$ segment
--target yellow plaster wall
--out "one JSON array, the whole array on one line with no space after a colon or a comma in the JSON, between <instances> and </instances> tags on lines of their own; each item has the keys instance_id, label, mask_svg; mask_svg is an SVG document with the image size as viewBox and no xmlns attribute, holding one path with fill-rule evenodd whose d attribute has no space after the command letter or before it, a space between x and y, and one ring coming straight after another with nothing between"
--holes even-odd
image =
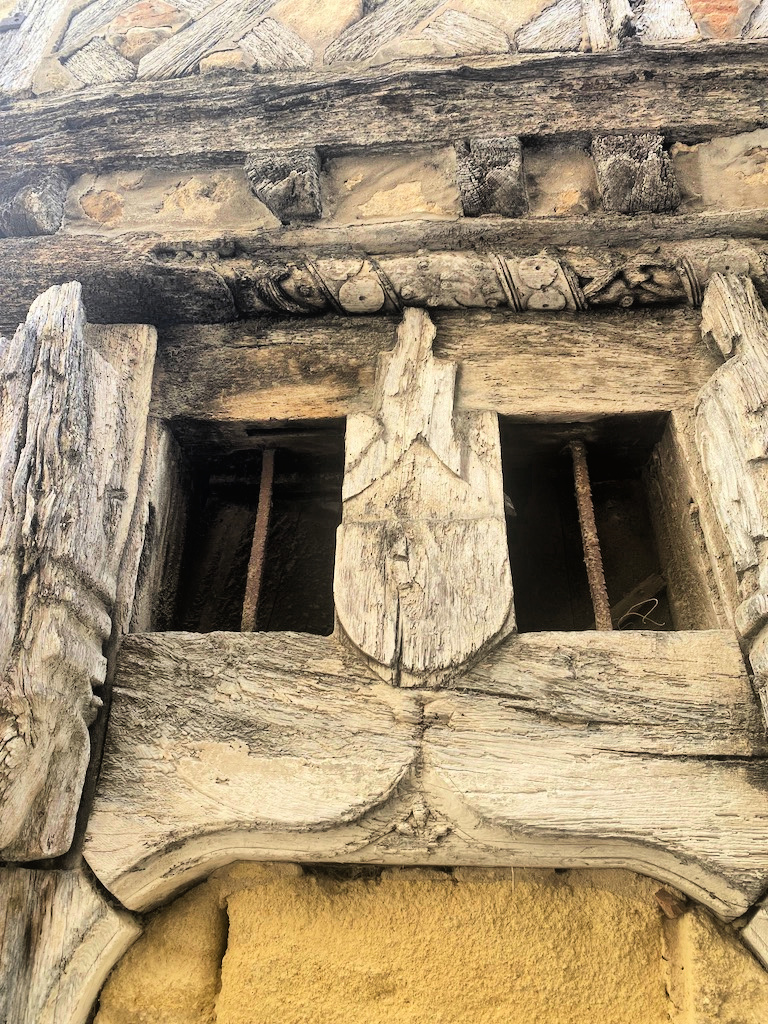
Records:
<instances>
[{"instance_id":1,"label":"yellow plaster wall","mask_svg":"<svg viewBox=\"0 0 768 1024\"><path fill-rule=\"evenodd\" d=\"M734 931L695 906L675 920L666 919L655 898L660 883L623 871L529 871L457 869L447 873L415 869L394 869L353 879L306 873L296 866L238 864L214 873L209 880L150 917L144 935L119 963L105 986L95 1024L496 1024L765 1024L768 1020L768 977L740 943Z\"/></svg>"}]
</instances>

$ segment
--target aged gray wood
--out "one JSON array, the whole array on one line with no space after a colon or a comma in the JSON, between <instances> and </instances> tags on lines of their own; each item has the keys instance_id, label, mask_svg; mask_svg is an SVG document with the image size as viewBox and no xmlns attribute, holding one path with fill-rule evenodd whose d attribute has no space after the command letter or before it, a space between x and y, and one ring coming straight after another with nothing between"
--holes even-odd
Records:
<instances>
[{"instance_id":1,"label":"aged gray wood","mask_svg":"<svg viewBox=\"0 0 768 1024\"><path fill-rule=\"evenodd\" d=\"M71 4L71 0L26 0L21 7L26 16L20 28L0 34L0 93L21 94L31 86L39 63L54 39L61 21Z\"/></svg>"},{"instance_id":2,"label":"aged gray wood","mask_svg":"<svg viewBox=\"0 0 768 1024\"><path fill-rule=\"evenodd\" d=\"M658 312L614 313L610 315L522 314L479 312L433 313L437 327L436 356L461 363L457 398L459 409L487 408L502 414L584 421L588 439L588 421L602 415L692 407L699 389L718 366L718 360L701 344L698 312L680 309ZM169 328L161 333L153 397L156 412L183 427L183 420L215 425L214 436L235 447L247 446L246 426L254 422L298 418L331 418L364 411L366 398L372 393L377 355L394 344L395 319L330 317L308 322L297 318L270 325L256 321L227 326Z\"/></svg>"},{"instance_id":3,"label":"aged gray wood","mask_svg":"<svg viewBox=\"0 0 768 1024\"><path fill-rule=\"evenodd\" d=\"M125 637L119 657L113 710L104 764L86 841L86 858L103 883L131 908L142 909L161 901L217 866L237 858L382 863L495 864L625 866L674 883L727 918L739 915L758 897L768 877L768 839L763 825L768 808L766 744L756 703L732 632L636 633L554 633L511 637L448 691L397 689L375 682L337 640L293 634L150 634Z\"/></svg>"},{"instance_id":4,"label":"aged gray wood","mask_svg":"<svg viewBox=\"0 0 768 1024\"><path fill-rule=\"evenodd\" d=\"M435 328L424 310L406 308L394 350L378 357L375 398L368 411L347 416L341 524L337 532L334 595L338 625L384 679L403 686L435 685L458 672L471 657L514 628L512 583L507 548L498 418L490 412L454 411L458 364L432 356Z\"/></svg>"},{"instance_id":5,"label":"aged gray wood","mask_svg":"<svg viewBox=\"0 0 768 1024\"><path fill-rule=\"evenodd\" d=\"M101 987L113 965L141 933L141 927L132 914L111 907L81 871L53 871L6 867L0 869L0 1020L13 1024L86 1024Z\"/></svg>"},{"instance_id":6,"label":"aged gray wood","mask_svg":"<svg viewBox=\"0 0 768 1024\"><path fill-rule=\"evenodd\" d=\"M137 77L141 80L174 78L190 73L203 57L225 39L237 40L253 28L258 18L266 13L275 4L276 0L224 0L163 42L140 60Z\"/></svg>"},{"instance_id":7,"label":"aged gray wood","mask_svg":"<svg viewBox=\"0 0 768 1024\"><path fill-rule=\"evenodd\" d=\"M314 53L311 47L296 33L281 23L271 18L266 18L259 23L255 29L242 37L239 41L240 48L254 60L256 69L261 72L272 71L306 69L311 67L314 59Z\"/></svg>"},{"instance_id":8,"label":"aged gray wood","mask_svg":"<svg viewBox=\"0 0 768 1024\"><path fill-rule=\"evenodd\" d=\"M430 39L444 46L451 47L456 54L508 53L511 49L509 39L503 31L495 26L476 18L455 10L448 10L440 15L423 30L422 37Z\"/></svg>"},{"instance_id":9,"label":"aged gray wood","mask_svg":"<svg viewBox=\"0 0 768 1024\"><path fill-rule=\"evenodd\" d=\"M674 211L680 204L681 196L669 155L664 149L664 138L659 135L646 133L641 135L598 136L592 140L592 153L595 163L599 190L604 209L611 213L635 214L642 212L664 213Z\"/></svg>"},{"instance_id":10,"label":"aged gray wood","mask_svg":"<svg viewBox=\"0 0 768 1024\"><path fill-rule=\"evenodd\" d=\"M477 136L546 135L555 123L559 132L597 133L662 131L684 141L752 130L768 116L768 91L764 43L709 44L705 51L685 46L593 55L588 61L578 54L545 58L529 55L448 59L411 64L395 70L309 71L266 77L244 73L166 82L138 82L122 87L118 96L108 85L32 101L20 101L0 111L0 158L8 174L48 162L89 172L159 161L178 167L188 160L212 163L236 162L268 140L289 149L305 146L385 145L428 142ZM162 47L184 38L187 28L142 59L159 61Z\"/></svg>"},{"instance_id":11,"label":"aged gray wood","mask_svg":"<svg viewBox=\"0 0 768 1024\"><path fill-rule=\"evenodd\" d=\"M68 176L59 168L53 167L30 172L26 175L3 182L0 186L0 237L50 235L57 231L61 225L69 180Z\"/></svg>"},{"instance_id":12,"label":"aged gray wood","mask_svg":"<svg viewBox=\"0 0 768 1024\"><path fill-rule=\"evenodd\" d=\"M685 0L645 0L636 22L637 31L641 40L648 43L661 42L688 42L700 39L700 33Z\"/></svg>"},{"instance_id":13,"label":"aged gray wood","mask_svg":"<svg viewBox=\"0 0 768 1024\"><path fill-rule=\"evenodd\" d=\"M457 182L464 216L473 216L494 213L512 217L522 215L527 209L527 200L522 171L522 153L519 139L514 136L502 139L478 138L463 141L455 145L457 160Z\"/></svg>"},{"instance_id":14,"label":"aged gray wood","mask_svg":"<svg viewBox=\"0 0 768 1024\"><path fill-rule=\"evenodd\" d=\"M401 35L405 35L440 5L440 0L386 0L348 28L326 48L324 59L326 65L360 61L371 58L385 45Z\"/></svg>"},{"instance_id":15,"label":"aged gray wood","mask_svg":"<svg viewBox=\"0 0 768 1024\"><path fill-rule=\"evenodd\" d=\"M131 575L135 580L135 587L128 601L126 631L139 632L169 629L173 619L186 526L189 483L182 456L176 441L162 420L152 416L148 423L145 462L137 502L140 519L136 530L139 555L137 570Z\"/></svg>"},{"instance_id":16,"label":"aged gray wood","mask_svg":"<svg viewBox=\"0 0 768 1024\"><path fill-rule=\"evenodd\" d=\"M155 344L153 328L130 326L107 331L101 353L85 341L85 313L77 283L51 288L37 300L12 340L3 340L0 415L0 667L5 689L0 708L0 849L6 859L36 859L65 853L72 840L76 813L89 755L88 731L100 702L91 689L104 681L105 664L101 648L111 633L111 610L116 597L121 556L130 524L142 462Z\"/></svg>"},{"instance_id":17,"label":"aged gray wood","mask_svg":"<svg viewBox=\"0 0 768 1024\"><path fill-rule=\"evenodd\" d=\"M768 678L768 560L765 548L768 524L768 314L750 280L733 275L715 275L707 288L702 311L702 334L727 360L700 392L696 412L696 440L719 522L728 543L738 582L739 603L734 620L743 637L750 641L749 654L757 686L768 712L766 685Z\"/></svg>"},{"instance_id":18,"label":"aged gray wood","mask_svg":"<svg viewBox=\"0 0 768 1024\"><path fill-rule=\"evenodd\" d=\"M316 149L304 149L291 152L274 152L267 149L262 149L246 157L245 170L252 191L261 202L284 223L318 219L321 214L320 157Z\"/></svg>"},{"instance_id":19,"label":"aged gray wood","mask_svg":"<svg viewBox=\"0 0 768 1024\"><path fill-rule=\"evenodd\" d=\"M763 1L757 6L745 27L741 38L748 39L763 39L768 38L768 2Z\"/></svg>"},{"instance_id":20,"label":"aged gray wood","mask_svg":"<svg viewBox=\"0 0 768 1024\"><path fill-rule=\"evenodd\" d=\"M359 252L362 258L346 263L360 269L365 252L382 255L480 248L528 256L547 246L557 246L564 261L586 282L602 276L603 292L591 301L606 304L643 294L655 302L668 300L663 289L644 290L633 271L634 286L614 285L622 265L631 262L641 244L668 268L684 258L691 263L704 284L713 270L751 274L761 288L767 288L760 250L766 245L753 237L768 230L768 212L747 211L742 218L719 214L714 216L614 215L591 218L463 218L458 221L403 222L394 233L389 225L334 227L307 227L300 224L277 231L226 235L215 231L190 238L141 234L112 238L61 232L47 239L0 239L0 260L4 268L2 321L20 321L40 289L73 277L81 280L91 319L104 322L211 323L231 320L240 315L260 315L266 304L253 305L254 276L263 277L268 266L279 279L280 269L312 253L314 258ZM457 296L451 276L443 283L420 270L418 258L406 262L415 281L438 295ZM689 301L677 272L669 279L677 282L677 294L666 292L673 301ZM483 305L487 302L468 278L461 291ZM503 289L496 294L503 304L508 301ZM474 275L476 261L467 268ZM310 304L302 299L301 310Z\"/></svg>"},{"instance_id":21,"label":"aged gray wood","mask_svg":"<svg viewBox=\"0 0 768 1024\"><path fill-rule=\"evenodd\" d=\"M146 905L145 894L129 893L135 879L122 879L127 867L166 851L170 831L181 849L188 840L207 834L214 846L246 822L269 831L321 832L361 816L394 793L416 755L419 715L415 700L374 679L356 656L333 638L294 634L163 634L128 635L120 651L107 746L86 843L86 857L109 888L133 906ZM178 745L169 763L157 756L165 738ZM213 665L215 674L201 687L197 669ZM166 894L176 889L177 877L167 879ZM170 671L174 696L165 684Z\"/></svg>"},{"instance_id":22,"label":"aged gray wood","mask_svg":"<svg viewBox=\"0 0 768 1024\"><path fill-rule=\"evenodd\" d=\"M768 908L763 900L739 933L742 941L757 958L767 970L768 968Z\"/></svg>"},{"instance_id":23,"label":"aged gray wood","mask_svg":"<svg viewBox=\"0 0 768 1024\"><path fill-rule=\"evenodd\" d=\"M129 82L136 78L136 66L100 37L95 37L63 62L68 71L84 84L92 85L115 82Z\"/></svg>"},{"instance_id":24,"label":"aged gray wood","mask_svg":"<svg viewBox=\"0 0 768 1024\"><path fill-rule=\"evenodd\" d=\"M558 0L549 6L518 31L515 37L517 48L522 52L574 51L579 49L582 43L582 0Z\"/></svg>"}]
</instances>

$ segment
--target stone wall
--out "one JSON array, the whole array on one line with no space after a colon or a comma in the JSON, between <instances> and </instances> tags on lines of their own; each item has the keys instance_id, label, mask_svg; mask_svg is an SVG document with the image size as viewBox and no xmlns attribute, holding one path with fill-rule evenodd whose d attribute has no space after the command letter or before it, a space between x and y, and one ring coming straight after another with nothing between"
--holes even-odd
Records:
<instances>
[{"instance_id":1,"label":"stone wall","mask_svg":"<svg viewBox=\"0 0 768 1024\"><path fill-rule=\"evenodd\" d=\"M351 1024L466 1024L470 1021L505 1024L668 1024L763 1024L768 1017L768 977L741 944L735 931L648 878L623 871L575 871L455 869L447 872L414 869L360 870L357 877L334 869L304 872L293 865L240 864L222 870L149 918L145 933L117 966L105 986L95 1024Z\"/></svg>"}]
</instances>

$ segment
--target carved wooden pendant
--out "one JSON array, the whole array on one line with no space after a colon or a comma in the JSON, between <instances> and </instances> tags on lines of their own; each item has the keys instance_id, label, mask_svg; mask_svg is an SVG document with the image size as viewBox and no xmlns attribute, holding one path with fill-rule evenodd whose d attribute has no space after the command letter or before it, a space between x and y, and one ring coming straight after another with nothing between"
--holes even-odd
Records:
<instances>
[{"instance_id":1,"label":"carved wooden pendant","mask_svg":"<svg viewBox=\"0 0 768 1024\"><path fill-rule=\"evenodd\" d=\"M721 351L727 361L700 390L696 415L696 439L717 515L729 547L738 584L739 605L734 618L742 637L751 642L749 653L764 711L768 717L768 553L766 542L768 538L768 314L749 278L716 274L708 285L702 308L702 335Z\"/></svg>"},{"instance_id":2,"label":"carved wooden pendant","mask_svg":"<svg viewBox=\"0 0 768 1024\"><path fill-rule=\"evenodd\" d=\"M89 346L79 283L52 287L34 302L27 318L10 341L0 339L0 752L0 855L11 861L61 855L70 845L90 748L88 730L100 702L91 689L104 681L105 667L102 646L109 637L119 568L132 514L142 462L155 347L155 330L146 326L116 327L99 332L101 353Z\"/></svg>"},{"instance_id":3,"label":"carved wooden pendant","mask_svg":"<svg viewBox=\"0 0 768 1024\"><path fill-rule=\"evenodd\" d=\"M514 628L512 584L507 547L497 415L489 412L453 413L457 364L435 359L431 350L436 331L426 311L407 308L394 351L380 357L377 375L375 415L351 415L347 422L342 524L338 531L334 592L338 621L345 634L389 681L403 685L439 683L494 639Z\"/></svg>"}]
</instances>

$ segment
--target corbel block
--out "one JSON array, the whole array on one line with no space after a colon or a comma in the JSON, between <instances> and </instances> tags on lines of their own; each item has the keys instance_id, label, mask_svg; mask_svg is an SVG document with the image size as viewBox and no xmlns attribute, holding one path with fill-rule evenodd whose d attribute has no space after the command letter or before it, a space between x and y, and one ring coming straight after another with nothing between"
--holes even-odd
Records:
<instances>
[{"instance_id":1,"label":"corbel block","mask_svg":"<svg viewBox=\"0 0 768 1024\"><path fill-rule=\"evenodd\" d=\"M68 176L57 167L33 171L22 176L17 176L0 184L0 237L21 237L53 234L60 228L69 181Z\"/></svg>"},{"instance_id":2,"label":"corbel block","mask_svg":"<svg viewBox=\"0 0 768 1024\"><path fill-rule=\"evenodd\" d=\"M459 142L455 145L457 160L457 182L464 215L470 217L491 213L512 217L523 215L527 209L527 201L522 173L522 153L519 138L513 136L498 138L476 138Z\"/></svg>"},{"instance_id":3,"label":"corbel block","mask_svg":"<svg viewBox=\"0 0 768 1024\"><path fill-rule=\"evenodd\" d=\"M601 198L606 212L627 214L671 212L678 207L681 198L669 154L664 150L662 136L650 133L633 135L598 136L593 139L592 150Z\"/></svg>"},{"instance_id":4,"label":"corbel block","mask_svg":"<svg viewBox=\"0 0 768 1024\"><path fill-rule=\"evenodd\" d=\"M266 152L250 155L246 158L245 169L251 189L258 199L285 224L295 221L307 221L321 217L320 158L316 149L308 148L286 152Z\"/></svg>"}]
</instances>

